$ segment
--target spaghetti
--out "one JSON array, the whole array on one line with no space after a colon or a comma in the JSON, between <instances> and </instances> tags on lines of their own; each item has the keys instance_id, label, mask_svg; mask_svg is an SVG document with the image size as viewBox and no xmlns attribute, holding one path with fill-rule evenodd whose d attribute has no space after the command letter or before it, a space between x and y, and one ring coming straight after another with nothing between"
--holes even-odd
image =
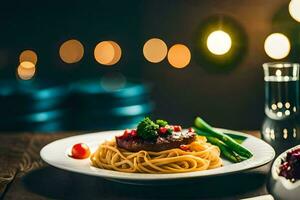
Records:
<instances>
[{"instance_id":1,"label":"spaghetti","mask_svg":"<svg viewBox=\"0 0 300 200\"><path fill-rule=\"evenodd\" d=\"M184 150L177 148L156 152L146 151L142 150L137 152L131 152L124 149L118 148L115 140L107 141L100 145L98 149L94 152L90 158L93 166L95 167L123 172L136 173L178 173L200 171L215 168L222 166L222 161L220 157L220 151L218 147L208 143L205 137L197 136L196 140L190 144L186 145L188 150Z\"/></svg>"}]
</instances>

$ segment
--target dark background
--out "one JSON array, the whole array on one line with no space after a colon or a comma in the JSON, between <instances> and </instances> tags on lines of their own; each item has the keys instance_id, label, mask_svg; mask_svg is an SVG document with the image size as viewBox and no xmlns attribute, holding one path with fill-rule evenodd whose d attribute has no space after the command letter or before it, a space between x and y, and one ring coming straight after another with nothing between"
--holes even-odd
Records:
<instances>
[{"instance_id":1,"label":"dark background","mask_svg":"<svg viewBox=\"0 0 300 200\"><path fill-rule=\"evenodd\" d=\"M122 73L130 80L153 83L152 98L156 104L153 116L167 119L175 123L190 125L195 115L199 115L211 122L214 126L236 129L259 129L264 116L263 109L264 100L262 63L272 61L265 53L263 47L265 38L271 33L279 31L291 37L292 49L289 57L284 61L299 61L299 26L289 15L287 9L289 1L285 0L225 0L213 0L209 1L191 0L171 0L167 1L151 0L141 1L137 0L123 1L119 0L101 1L32 1L6 1L1 3L0 10L0 79L15 79L19 54L26 49L31 49L38 53L37 76L42 80L53 80L60 79L71 81L101 76L107 73L114 72ZM213 71L208 70L210 66L204 66L195 60L194 39L202 22L209 17L215 15L229 17L237 22L246 36L247 47L240 62L230 71ZM142 53L142 48L145 41L154 36L163 39L169 47L177 43L182 43L188 46L193 54L190 64L185 69L176 69L170 66L166 59L162 63L155 64L147 62ZM114 40L122 47L122 58L115 66L107 67L98 64L93 57L94 46L99 42L105 40ZM83 58L78 64L65 64L59 57L58 50L61 44L65 41L73 38L78 39L85 46L85 53Z\"/></svg>"}]
</instances>

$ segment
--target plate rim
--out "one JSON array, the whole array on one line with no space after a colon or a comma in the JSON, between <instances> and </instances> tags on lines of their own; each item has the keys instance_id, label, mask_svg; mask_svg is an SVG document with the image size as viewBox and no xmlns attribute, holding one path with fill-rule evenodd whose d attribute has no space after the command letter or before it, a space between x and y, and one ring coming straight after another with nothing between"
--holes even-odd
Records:
<instances>
[{"instance_id":1,"label":"plate rim","mask_svg":"<svg viewBox=\"0 0 300 200\"><path fill-rule=\"evenodd\" d=\"M238 131L228 129L220 128L213 128L219 131L225 132L229 132L236 135L246 136L247 138L251 138L259 141L264 143L265 147L269 149L271 154L269 158L262 161L258 164L254 165L250 167L245 167L237 169L231 171L219 172L215 174L212 173L208 174L203 174L203 171L180 173L158 174L136 173L119 172L105 169L99 169L91 166L90 171L80 171L76 168L65 166L59 165L61 164L54 163L47 159L46 152L47 149L56 143L66 141L71 139L78 138L85 136L103 134L110 134L118 132L122 132L124 130L113 130L87 133L79 135L71 136L64 138L56 140L46 145L41 149L40 153L41 159L48 164L57 168L81 174L99 177L110 179L120 180L137 181L158 181L196 178L226 175L254 169L265 165L272 161L275 157L275 151L272 146L263 140L249 134ZM125 176L116 176L109 173L110 171L115 173L122 174ZM240 164L247 161L249 162L249 159L242 162L235 164ZM94 168L98 171L96 171L91 168ZM143 175L141 176L135 176L136 175ZM214 168L209 170L215 170ZM160 176L164 174L166 176ZM134 176L129 176L133 174ZM148 176L153 175L155 176ZM160 177L156 176L159 175Z\"/></svg>"}]
</instances>

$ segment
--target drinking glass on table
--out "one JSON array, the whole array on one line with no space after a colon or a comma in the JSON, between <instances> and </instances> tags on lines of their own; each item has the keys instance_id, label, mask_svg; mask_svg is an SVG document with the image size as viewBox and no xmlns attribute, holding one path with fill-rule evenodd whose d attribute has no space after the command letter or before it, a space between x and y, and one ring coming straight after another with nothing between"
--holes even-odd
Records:
<instances>
[{"instance_id":1,"label":"drinking glass on table","mask_svg":"<svg viewBox=\"0 0 300 200\"><path fill-rule=\"evenodd\" d=\"M277 120L281 120L291 118L296 116L298 112L299 108L299 63L277 62L263 64L264 73L265 89L265 113L269 118Z\"/></svg>"}]
</instances>

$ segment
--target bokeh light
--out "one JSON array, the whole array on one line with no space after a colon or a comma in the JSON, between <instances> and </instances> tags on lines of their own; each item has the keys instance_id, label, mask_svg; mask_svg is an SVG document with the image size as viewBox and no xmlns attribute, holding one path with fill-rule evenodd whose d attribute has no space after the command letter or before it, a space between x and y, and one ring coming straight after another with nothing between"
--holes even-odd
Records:
<instances>
[{"instance_id":1,"label":"bokeh light","mask_svg":"<svg viewBox=\"0 0 300 200\"><path fill-rule=\"evenodd\" d=\"M267 37L265 41L264 46L265 51L268 56L274 59L281 59L287 57L290 51L290 42L288 38L284 34L280 33L273 33Z\"/></svg>"},{"instance_id":2,"label":"bokeh light","mask_svg":"<svg viewBox=\"0 0 300 200\"><path fill-rule=\"evenodd\" d=\"M28 69L35 68L35 67L34 63L27 61L23 61L25 62L21 62L19 66L21 66L23 68Z\"/></svg>"},{"instance_id":3,"label":"bokeh light","mask_svg":"<svg viewBox=\"0 0 300 200\"><path fill-rule=\"evenodd\" d=\"M84 48L81 42L77 40L73 39L72 39L65 42L61 45L59 50L59 54L61 58L64 62L69 64L79 62L82 58L84 54Z\"/></svg>"},{"instance_id":4,"label":"bokeh light","mask_svg":"<svg viewBox=\"0 0 300 200\"><path fill-rule=\"evenodd\" d=\"M216 55L221 55L225 54L230 50L232 43L231 38L228 33L225 32L221 30L217 30L219 31L215 31L210 34L207 39L207 47L210 52Z\"/></svg>"},{"instance_id":5,"label":"bokeh light","mask_svg":"<svg viewBox=\"0 0 300 200\"><path fill-rule=\"evenodd\" d=\"M299 22L300 22L300 0L291 0L289 4L289 12L292 18Z\"/></svg>"},{"instance_id":6,"label":"bokeh light","mask_svg":"<svg viewBox=\"0 0 300 200\"><path fill-rule=\"evenodd\" d=\"M113 65L117 63L120 60L122 53L120 46L115 42L113 41L101 41L103 42L98 43L94 51L94 56L97 62L103 65Z\"/></svg>"},{"instance_id":7,"label":"bokeh light","mask_svg":"<svg viewBox=\"0 0 300 200\"><path fill-rule=\"evenodd\" d=\"M166 57L168 50L166 43L162 40L157 38L153 38L151 39L150 39L144 44L143 51L144 56L149 62L156 63L160 62Z\"/></svg>"},{"instance_id":8,"label":"bokeh light","mask_svg":"<svg viewBox=\"0 0 300 200\"><path fill-rule=\"evenodd\" d=\"M168 57L167 57L169 62L173 67L178 68L182 68L186 67L189 63L191 58L191 54L189 48L182 44L175 44L170 48L168 53Z\"/></svg>"},{"instance_id":9,"label":"bokeh light","mask_svg":"<svg viewBox=\"0 0 300 200\"><path fill-rule=\"evenodd\" d=\"M37 59L37 54L32 50L25 50L20 54L19 58L19 62L22 63L22 62L27 61L33 63L35 65L36 65L38 58Z\"/></svg>"},{"instance_id":10,"label":"bokeh light","mask_svg":"<svg viewBox=\"0 0 300 200\"><path fill-rule=\"evenodd\" d=\"M35 65L33 63L25 61L25 62L20 63L20 64L17 69L17 74L19 78L23 80L27 80L31 79L35 75L36 69Z\"/></svg>"}]
</instances>

